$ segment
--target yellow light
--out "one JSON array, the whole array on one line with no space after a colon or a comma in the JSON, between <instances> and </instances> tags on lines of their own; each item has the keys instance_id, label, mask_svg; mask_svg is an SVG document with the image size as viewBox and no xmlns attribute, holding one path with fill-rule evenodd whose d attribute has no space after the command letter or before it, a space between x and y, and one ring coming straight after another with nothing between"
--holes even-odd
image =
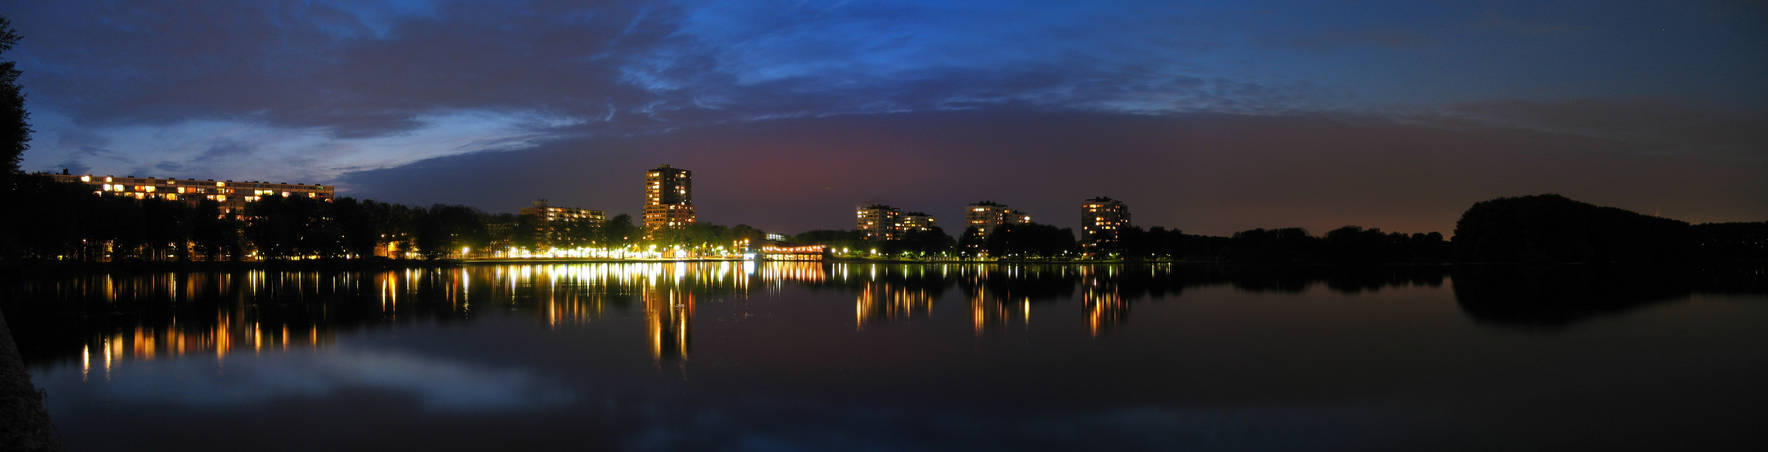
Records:
<instances>
[{"instance_id":1,"label":"yellow light","mask_svg":"<svg viewBox=\"0 0 1768 452\"><path fill-rule=\"evenodd\" d=\"M91 180L91 176L89 175L84 175L79 178L83 182L90 182Z\"/></svg>"}]
</instances>

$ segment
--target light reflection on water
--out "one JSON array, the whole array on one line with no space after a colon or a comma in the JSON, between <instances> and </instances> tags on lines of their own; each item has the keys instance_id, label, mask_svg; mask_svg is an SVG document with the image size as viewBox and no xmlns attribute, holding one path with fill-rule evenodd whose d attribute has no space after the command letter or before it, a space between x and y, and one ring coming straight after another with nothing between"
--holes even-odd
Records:
<instances>
[{"instance_id":1,"label":"light reflection on water","mask_svg":"<svg viewBox=\"0 0 1768 452\"><path fill-rule=\"evenodd\" d=\"M1605 416L1619 397L1640 416L1659 409L1730 416L1715 400L1768 402L1753 382L1768 376L1757 323L1766 319L1762 273L1714 274L1406 268L1341 272L1252 270L1164 265L1137 266L718 262L698 263L490 265L377 272L265 271L85 275L13 283L1 305L69 443L78 447L189 447L176 433L181 422L233 425L240 438L280 437L294 448L334 448L359 430L347 420L375 413L391 432L455 422L520 424L506 435L482 430L408 438L409 446L508 446L516 431L574 432L529 447L722 447L717 438L801 448L1250 447L1427 445L1476 425L1491 435L1483 446L1613 435L1594 444L1654 444L1694 433L1727 446L1727 423L1657 426L1667 436L1641 438ZM276 406L322 416L329 430L290 433L236 424L291 421L277 414L243 414ZM1543 432L1500 414L1531 407L1542 416L1590 416ZM1612 350L1643 345L1673 353L1648 359ZM1690 375L1703 375L1701 390L1670 390ZM1544 393L1568 400L1540 407ZM948 430L951 422L969 423L974 430ZM1078 434L1080 424L1109 438ZM1694 328L1706 335L1667 334Z\"/></svg>"},{"instance_id":2,"label":"light reflection on water","mask_svg":"<svg viewBox=\"0 0 1768 452\"><path fill-rule=\"evenodd\" d=\"M504 265L438 269L408 269L373 273L267 272L159 274L130 277L104 275L22 283L21 291L48 296L34 304L84 304L112 309L144 308L135 304L164 303L173 307L213 302L215 313L194 319L186 309L175 309L157 323L150 318L125 329L98 333L79 346L83 373L91 372L93 350L102 353L100 368L107 376L113 364L203 352L224 361L230 353L321 347L334 342L337 324L398 322L402 313L471 318L476 298L481 309L526 305L550 327L590 323L606 314L609 297L636 297L642 301L652 355L659 360L687 357L696 294L748 297L754 279L767 282L763 290L778 292L788 284L814 285L827 282L832 272L842 284L857 284L854 311L856 328L930 316L936 296L954 281L965 289L975 335L1016 322L1030 324L1031 297L1014 288L1013 280L1078 278L1086 320L1093 335L1124 320L1128 305L1117 292L1115 266L1008 267L1001 271L990 265L826 264L809 262L690 264L685 263ZM298 315L263 318L253 304L293 302L306 309ZM358 305L330 312L333 302L355 303L371 292L374 312L363 313ZM1160 278L1171 272L1171 265L1148 266L1149 277Z\"/></svg>"}]
</instances>

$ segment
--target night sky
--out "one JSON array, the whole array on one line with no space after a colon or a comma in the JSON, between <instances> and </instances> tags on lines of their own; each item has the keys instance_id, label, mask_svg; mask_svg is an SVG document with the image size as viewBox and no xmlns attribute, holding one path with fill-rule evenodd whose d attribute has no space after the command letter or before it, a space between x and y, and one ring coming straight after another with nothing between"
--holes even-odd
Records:
<instances>
[{"instance_id":1,"label":"night sky","mask_svg":"<svg viewBox=\"0 0 1768 452\"><path fill-rule=\"evenodd\" d=\"M1257 227L1302 226L1316 233L1349 223L1388 230L1450 232L1461 211L1480 199L1545 192L1695 222L1768 220L1768 5L1755 1L1445 2L856 2L669 2L582 7L581 2L116 2L3 0L0 8L24 39L7 57L18 61L36 134L23 162L25 170L338 184L342 195L413 204L458 203L508 213L535 199L637 215L644 169L665 163L694 170L700 221L784 231L852 227L853 206L877 201L931 213L949 228L961 224L963 204L987 198L1027 211L1041 222L1077 228L1081 200L1102 194L1127 201L1138 224L1216 235Z\"/></svg>"}]
</instances>

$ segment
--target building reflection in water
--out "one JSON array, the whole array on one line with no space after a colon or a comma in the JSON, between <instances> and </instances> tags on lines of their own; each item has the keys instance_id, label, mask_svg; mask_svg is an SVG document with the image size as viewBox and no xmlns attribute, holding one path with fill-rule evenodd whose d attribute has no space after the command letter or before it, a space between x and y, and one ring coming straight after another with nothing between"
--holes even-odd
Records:
<instances>
[{"instance_id":1,"label":"building reflection in water","mask_svg":"<svg viewBox=\"0 0 1768 452\"><path fill-rule=\"evenodd\" d=\"M1065 265L1058 266L1040 265L971 265L960 266L957 277L958 284L964 288L969 299L973 332L979 336L993 330L1007 327L1015 321L1020 322L1022 328L1029 329L1031 324L1031 305L1035 302L1065 298L1072 296L1077 267Z\"/></svg>"},{"instance_id":2,"label":"building reflection in water","mask_svg":"<svg viewBox=\"0 0 1768 452\"><path fill-rule=\"evenodd\" d=\"M674 288L644 290L643 296L650 347L653 358L659 362L680 359L686 359L689 355L691 340L690 324L694 309L694 295L690 292L681 291Z\"/></svg>"},{"instance_id":3,"label":"building reflection in water","mask_svg":"<svg viewBox=\"0 0 1768 452\"><path fill-rule=\"evenodd\" d=\"M1090 333L1094 337L1098 337L1101 333L1118 325L1128 317L1129 303L1125 302L1119 290L1118 267L1082 267L1078 269L1081 275L1081 299Z\"/></svg>"},{"instance_id":4,"label":"building reflection in water","mask_svg":"<svg viewBox=\"0 0 1768 452\"><path fill-rule=\"evenodd\" d=\"M909 319L919 316L925 317L931 315L934 297L926 290L911 288L889 282L866 281L860 289L855 302L856 320L856 329L863 329L868 322L886 322L899 319Z\"/></svg>"},{"instance_id":5,"label":"building reflection in water","mask_svg":"<svg viewBox=\"0 0 1768 452\"><path fill-rule=\"evenodd\" d=\"M878 264L874 263L862 264L835 263L829 266L829 272L837 278L836 285L855 288L855 329L863 331L867 326L931 317L935 299L948 287L951 265Z\"/></svg>"},{"instance_id":6,"label":"building reflection in water","mask_svg":"<svg viewBox=\"0 0 1768 452\"><path fill-rule=\"evenodd\" d=\"M1094 280L1108 279L1117 273L1110 265L1101 270L1086 266L1058 265L935 264L931 265L896 264L851 264L835 263L829 268L834 280L840 283L857 286L855 306L856 327L862 330L868 325L932 316L939 293L954 285L966 299L973 334L980 335L1016 324L1029 329L1033 304L1048 300L1070 299L1082 279L1091 275ZM1093 313L1102 314L1100 327L1116 321L1127 311L1113 284L1106 292L1092 292L1108 303L1085 305L1104 309Z\"/></svg>"},{"instance_id":7,"label":"building reflection in water","mask_svg":"<svg viewBox=\"0 0 1768 452\"><path fill-rule=\"evenodd\" d=\"M334 342L336 331L415 320L456 321L469 319L474 309L490 305L533 312L548 326L589 323L605 315L609 303L641 298L653 338L652 354L657 358L686 357L695 294L747 294L756 264L726 262L701 265L671 264L570 264L396 270L383 272L284 272L257 270L226 273L166 273L125 276L106 274L22 282L16 290L33 296L16 298L9 310L24 309L36 318L78 319L62 325L26 325L19 334L33 334L27 354L33 362L77 359L83 376L109 376L113 368L128 362L189 355L213 355L220 367L231 354L322 347ZM766 266L764 273L776 281L822 281L824 272L815 262Z\"/></svg>"},{"instance_id":8,"label":"building reflection in water","mask_svg":"<svg viewBox=\"0 0 1768 452\"><path fill-rule=\"evenodd\" d=\"M318 273L270 272L260 270L235 273L166 273L123 277L104 275L46 282L49 297L43 302L86 306L87 311L111 313L144 308L135 321L113 326L106 315L85 330L72 331L63 344L77 347L82 378L89 379L95 373L108 380L114 368L130 362L195 355L213 355L221 367L231 353L318 347L333 342L333 333L323 315L324 311L303 313L290 309L264 309L258 303L296 303L353 285L357 279L348 274L322 278Z\"/></svg>"},{"instance_id":9,"label":"building reflection in water","mask_svg":"<svg viewBox=\"0 0 1768 452\"><path fill-rule=\"evenodd\" d=\"M40 321L14 325L22 352L32 364L74 360L88 378L102 377L126 362L181 356L214 356L219 367L233 354L323 347L333 343L340 332L413 321L439 323L471 321L476 312L515 313L552 328L594 323L614 312L643 311L648 351L657 362L686 359L691 351L693 317L700 304L746 299L754 288L776 294L788 284L814 291L832 289L854 297L854 329L934 317L943 292L954 289L968 303L942 311L968 317L975 336L1010 328L1029 328L1034 304L1080 300L1080 319L1062 318L1056 322L1082 321L1094 338L1124 326L1134 299L1175 297L1186 286L1222 284L1238 290L1289 292L1321 280L1319 276L1282 273L1236 273L1210 268L1179 270L1171 266L847 263L835 262L710 262L706 263L610 263L495 265L366 272L301 272L260 270L198 273L96 274L13 282L6 309ZM1373 274L1325 280L1336 290L1366 290L1398 284L1440 284L1441 274Z\"/></svg>"}]
</instances>

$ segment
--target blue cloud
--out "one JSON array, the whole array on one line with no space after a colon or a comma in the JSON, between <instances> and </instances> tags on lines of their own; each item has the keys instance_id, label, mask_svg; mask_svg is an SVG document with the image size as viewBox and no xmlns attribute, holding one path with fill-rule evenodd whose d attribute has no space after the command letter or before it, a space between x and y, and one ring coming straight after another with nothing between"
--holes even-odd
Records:
<instances>
[{"instance_id":1,"label":"blue cloud","mask_svg":"<svg viewBox=\"0 0 1768 452\"><path fill-rule=\"evenodd\" d=\"M1393 115L1471 103L1520 99L1555 101L1644 96L1692 105L1761 110L1768 101L1768 43L1759 5L1583 2L1565 4L1376 2L1349 5L1285 1L1272 3L921 1L792 2L612 2L586 6L551 2L496 3L439 1L200 3L173 8L74 1L49 3L0 0L26 39L9 57L19 60L35 118L66 118L38 125L39 137L64 137L58 142L38 142L24 163L33 170L76 159L100 172L173 163L191 170L235 171L184 164L217 132L242 141L252 157L315 163L313 167L281 166L279 179L328 180L344 169L395 166L431 157L594 136L663 133L701 126L794 118L946 111L1133 113L1138 115L1343 113ZM474 118L497 127L468 126L486 135L464 138L450 127L469 124L458 118ZM81 144L78 136L105 137L110 145ZM115 150L120 158L97 158L90 149ZM1598 5L1607 13L1595 17L1583 12Z\"/></svg>"}]
</instances>

